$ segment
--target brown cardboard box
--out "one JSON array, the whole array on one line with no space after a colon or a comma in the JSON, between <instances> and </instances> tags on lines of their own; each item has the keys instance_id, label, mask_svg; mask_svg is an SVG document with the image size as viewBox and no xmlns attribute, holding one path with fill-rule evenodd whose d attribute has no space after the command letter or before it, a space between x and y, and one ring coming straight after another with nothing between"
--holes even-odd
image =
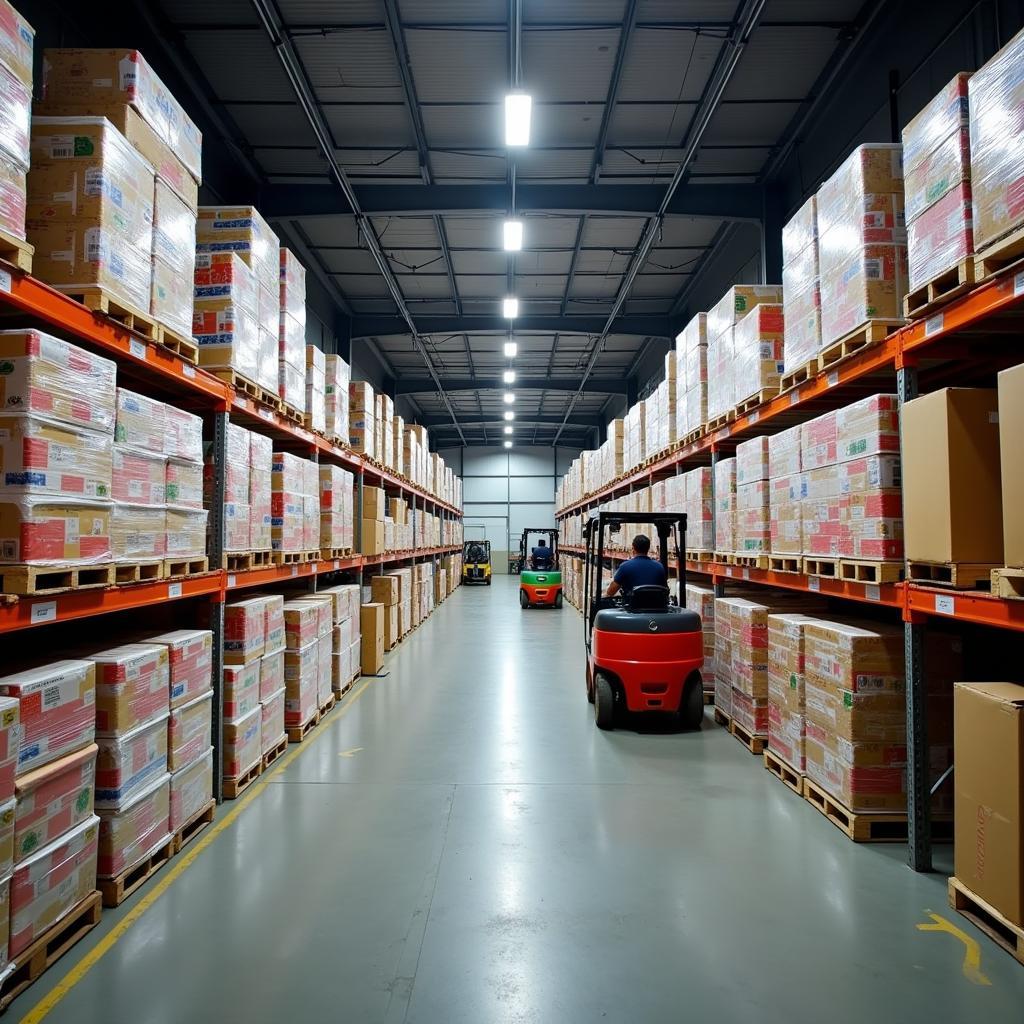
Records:
<instances>
[{"instance_id":1,"label":"brown cardboard box","mask_svg":"<svg viewBox=\"0 0 1024 1024\"><path fill-rule=\"evenodd\" d=\"M363 486L363 500L362 517L367 520L378 520L383 522L386 517L386 509L387 501L385 493L382 488L370 486Z\"/></svg>"},{"instance_id":2,"label":"brown cardboard box","mask_svg":"<svg viewBox=\"0 0 1024 1024\"><path fill-rule=\"evenodd\" d=\"M1003 536L997 396L996 390L950 388L914 399L903 407L903 485L905 546L907 558L913 561L1003 563Z\"/></svg>"},{"instance_id":3,"label":"brown cardboard box","mask_svg":"<svg viewBox=\"0 0 1024 1024\"><path fill-rule=\"evenodd\" d=\"M374 675L380 671L384 663L384 605L371 603L362 605L360 609L361 653L361 671L366 675Z\"/></svg>"},{"instance_id":4,"label":"brown cardboard box","mask_svg":"<svg viewBox=\"0 0 1024 1024\"><path fill-rule=\"evenodd\" d=\"M967 887L1018 926L1024 926L1024 687L1011 683L957 683L954 689L956 765L954 780L955 796L955 875Z\"/></svg>"},{"instance_id":5,"label":"brown cardboard box","mask_svg":"<svg viewBox=\"0 0 1024 1024\"><path fill-rule=\"evenodd\" d=\"M361 553L368 555L385 554L385 535L384 524L381 520L363 519L361 523Z\"/></svg>"},{"instance_id":6,"label":"brown cardboard box","mask_svg":"<svg viewBox=\"0 0 1024 1024\"><path fill-rule=\"evenodd\" d=\"M1024 567L1024 447L1020 444L1024 434L1024 364L1002 371L998 376L998 401L1002 497L1004 565L1020 568Z\"/></svg>"},{"instance_id":7,"label":"brown cardboard box","mask_svg":"<svg viewBox=\"0 0 1024 1024\"><path fill-rule=\"evenodd\" d=\"M400 594L400 582L397 577L388 575L373 577L371 581L371 590L373 601L388 606L393 606L399 604Z\"/></svg>"},{"instance_id":8,"label":"brown cardboard box","mask_svg":"<svg viewBox=\"0 0 1024 1024\"><path fill-rule=\"evenodd\" d=\"M384 621L385 631L385 648L388 650L392 649L400 640L398 605L395 604L385 607Z\"/></svg>"}]
</instances>

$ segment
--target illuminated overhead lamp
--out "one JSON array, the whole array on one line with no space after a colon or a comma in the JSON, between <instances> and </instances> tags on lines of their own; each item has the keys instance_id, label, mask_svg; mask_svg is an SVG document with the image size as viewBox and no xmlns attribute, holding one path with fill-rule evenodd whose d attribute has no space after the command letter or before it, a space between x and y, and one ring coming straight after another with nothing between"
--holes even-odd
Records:
<instances>
[{"instance_id":1,"label":"illuminated overhead lamp","mask_svg":"<svg viewBox=\"0 0 1024 1024\"><path fill-rule=\"evenodd\" d=\"M507 449L511 449L513 446L513 442L509 440L505 440L507 441L504 441L504 448Z\"/></svg>"},{"instance_id":2,"label":"illuminated overhead lamp","mask_svg":"<svg viewBox=\"0 0 1024 1024\"><path fill-rule=\"evenodd\" d=\"M515 297L505 297L502 306L503 312L503 316L508 319L515 319L519 314L519 300Z\"/></svg>"},{"instance_id":3,"label":"illuminated overhead lamp","mask_svg":"<svg viewBox=\"0 0 1024 1024\"><path fill-rule=\"evenodd\" d=\"M510 425L506 425L503 429L504 435L512 435L514 428Z\"/></svg>"},{"instance_id":4,"label":"illuminated overhead lamp","mask_svg":"<svg viewBox=\"0 0 1024 1024\"><path fill-rule=\"evenodd\" d=\"M515 412L512 410L506 410L504 413L504 420L510 422L515 419Z\"/></svg>"},{"instance_id":5,"label":"illuminated overhead lamp","mask_svg":"<svg viewBox=\"0 0 1024 1024\"><path fill-rule=\"evenodd\" d=\"M514 392L505 392L503 395L503 400L505 404L511 404L515 402L516 396Z\"/></svg>"},{"instance_id":6,"label":"illuminated overhead lamp","mask_svg":"<svg viewBox=\"0 0 1024 1024\"><path fill-rule=\"evenodd\" d=\"M503 374L503 383L508 384L514 384L516 377L515 370L506 370Z\"/></svg>"},{"instance_id":7,"label":"illuminated overhead lamp","mask_svg":"<svg viewBox=\"0 0 1024 1024\"><path fill-rule=\"evenodd\" d=\"M506 220L503 225L503 247L505 251L521 251L523 243L523 222L518 220Z\"/></svg>"},{"instance_id":8,"label":"illuminated overhead lamp","mask_svg":"<svg viewBox=\"0 0 1024 1024\"><path fill-rule=\"evenodd\" d=\"M509 147L520 147L529 145L532 104L532 96L522 93L512 93L505 96L505 144Z\"/></svg>"},{"instance_id":9,"label":"illuminated overhead lamp","mask_svg":"<svg viewBox=\"0 0 1024 1024\"><path fill-rule=\"evenodd\" d=\"M507 358L514 358L517 354L518 347L516 342L511 341L504 344L504 356Z\"/></svg>"}]
</instances>

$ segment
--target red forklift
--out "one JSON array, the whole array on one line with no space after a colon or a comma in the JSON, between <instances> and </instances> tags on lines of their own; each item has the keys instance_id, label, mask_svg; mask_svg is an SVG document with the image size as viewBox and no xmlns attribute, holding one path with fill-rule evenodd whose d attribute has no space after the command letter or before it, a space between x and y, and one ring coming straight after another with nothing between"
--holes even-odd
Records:
<instances>
[{"instance_id":1,"label":"red forklift","mask_svg":"<svg viewBox=\"0 0 1024 1024\"><path fill-rule=\"evenodd\" d=\"M631 513L602 511L585 523L584 626L587 655L586 682L588 699L594 706L596 724L601 730L613 729L617 712L674 714L677 728L699 729L704 715L702 676L703 658L702 624L698 614L685 608L685 513ZM626 524L652 525L657 532L657 553L670 584L675 583L678 591L674 596L668 586L636 586L629 595L605 596L602 585L605 567L606 534L619 532ZM679 571L674 581L669 573L669 551L672 546Z\"/></svg>"}]
</instances>

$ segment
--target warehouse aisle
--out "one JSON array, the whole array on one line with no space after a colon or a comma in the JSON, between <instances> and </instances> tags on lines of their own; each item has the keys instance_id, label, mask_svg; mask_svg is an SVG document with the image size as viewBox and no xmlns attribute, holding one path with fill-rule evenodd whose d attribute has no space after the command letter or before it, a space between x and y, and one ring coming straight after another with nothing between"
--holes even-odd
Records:
<instances>
[{"instance_id":1,"label":"warehouse aisle","mask_svg":"<svg viewBox=\"0 0 1024 1024\"><path fill-rule=\"evenodd\" d=\"M710 722L697 734L598 733L584 695L581 619L574 610L521 612L513 578L497 577L492 588L461 588L388 659L389 676L364 682L306 748L193 861L146 912L119 937L110 933L137 905L106 915L100 929L12 1007L12 1020L26 1014L82 957L115 941L44 1019L54 1024L324 1021L441 1024L499 1022L744 1022L759 1019L805 1024L914 1020L1020 1022L1024 969L982 938L981 977L965 977L965 946L954 933L917 930L932 910L969 937L981 937L946 906L944 878L914 875L903 865L903 848L858 847L765 772L739 744Z\"/></svg>"}]
</instances>

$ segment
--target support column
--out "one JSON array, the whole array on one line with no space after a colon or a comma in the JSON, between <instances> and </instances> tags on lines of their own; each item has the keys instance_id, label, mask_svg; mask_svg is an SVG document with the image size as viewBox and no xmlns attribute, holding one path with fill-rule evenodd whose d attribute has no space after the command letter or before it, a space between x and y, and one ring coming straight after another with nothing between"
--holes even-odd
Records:
<instances>
[{"instance_id":1,"label":"support column","mask_svg":"<svg viewBox=\"0 0 1024 1024\"><path fill-rule=\"evenodd\" d=\"M784 225L784 203L782 191L779 187L765 187L763 191L763 199L761 227L762 284L777 284L782 282L782 232Z\"/></svg>"},{"instance_id":2,"label":"support column","mask_svg":"<svg viewBox=\"0 0 1024 1024\"><path fill-rule=\"evenodd\" d=\"M210 602L210 625L212 633L212 658L211 679L213 690L211 713L211 736L213 748L213 770L214 796L219 805L223 799L223 661L224 637L224 595L222 590ZM226 569L224 554L225 529L224 510L226 487L228 412L225 406L214 414L212 503L209 514L210 521L209 538L209 563L211 568Z\"/></svg>"},{"instance_id":3,"label":"support column","mask_svg":"<svg viewBox=\"0 0 1024 1024\"><path fill-rule=\"evenodd\" d=\"M907 745L908 861L914 871L932 871L931 816L931 802L927 721L927 691L924 660L925 626L921 623L905 622L905 633Z\"/></svg>"},{"instance_id":4,"label":"support column","mask_svg":"<svg viewBox=\"0 0 1024 1024\"><path fill-rule=\"evenodd\" d=\"M720 458L720 452L717 444L712 444L711 453L711 461L712 479L711 483L713 515L712 520L712 551L717 550L717 505L715 491L715 471ZM724 582L717 577L713 577L713 590L715 598L722 598L726 596Z\"/></svg>"}]
</instances>

